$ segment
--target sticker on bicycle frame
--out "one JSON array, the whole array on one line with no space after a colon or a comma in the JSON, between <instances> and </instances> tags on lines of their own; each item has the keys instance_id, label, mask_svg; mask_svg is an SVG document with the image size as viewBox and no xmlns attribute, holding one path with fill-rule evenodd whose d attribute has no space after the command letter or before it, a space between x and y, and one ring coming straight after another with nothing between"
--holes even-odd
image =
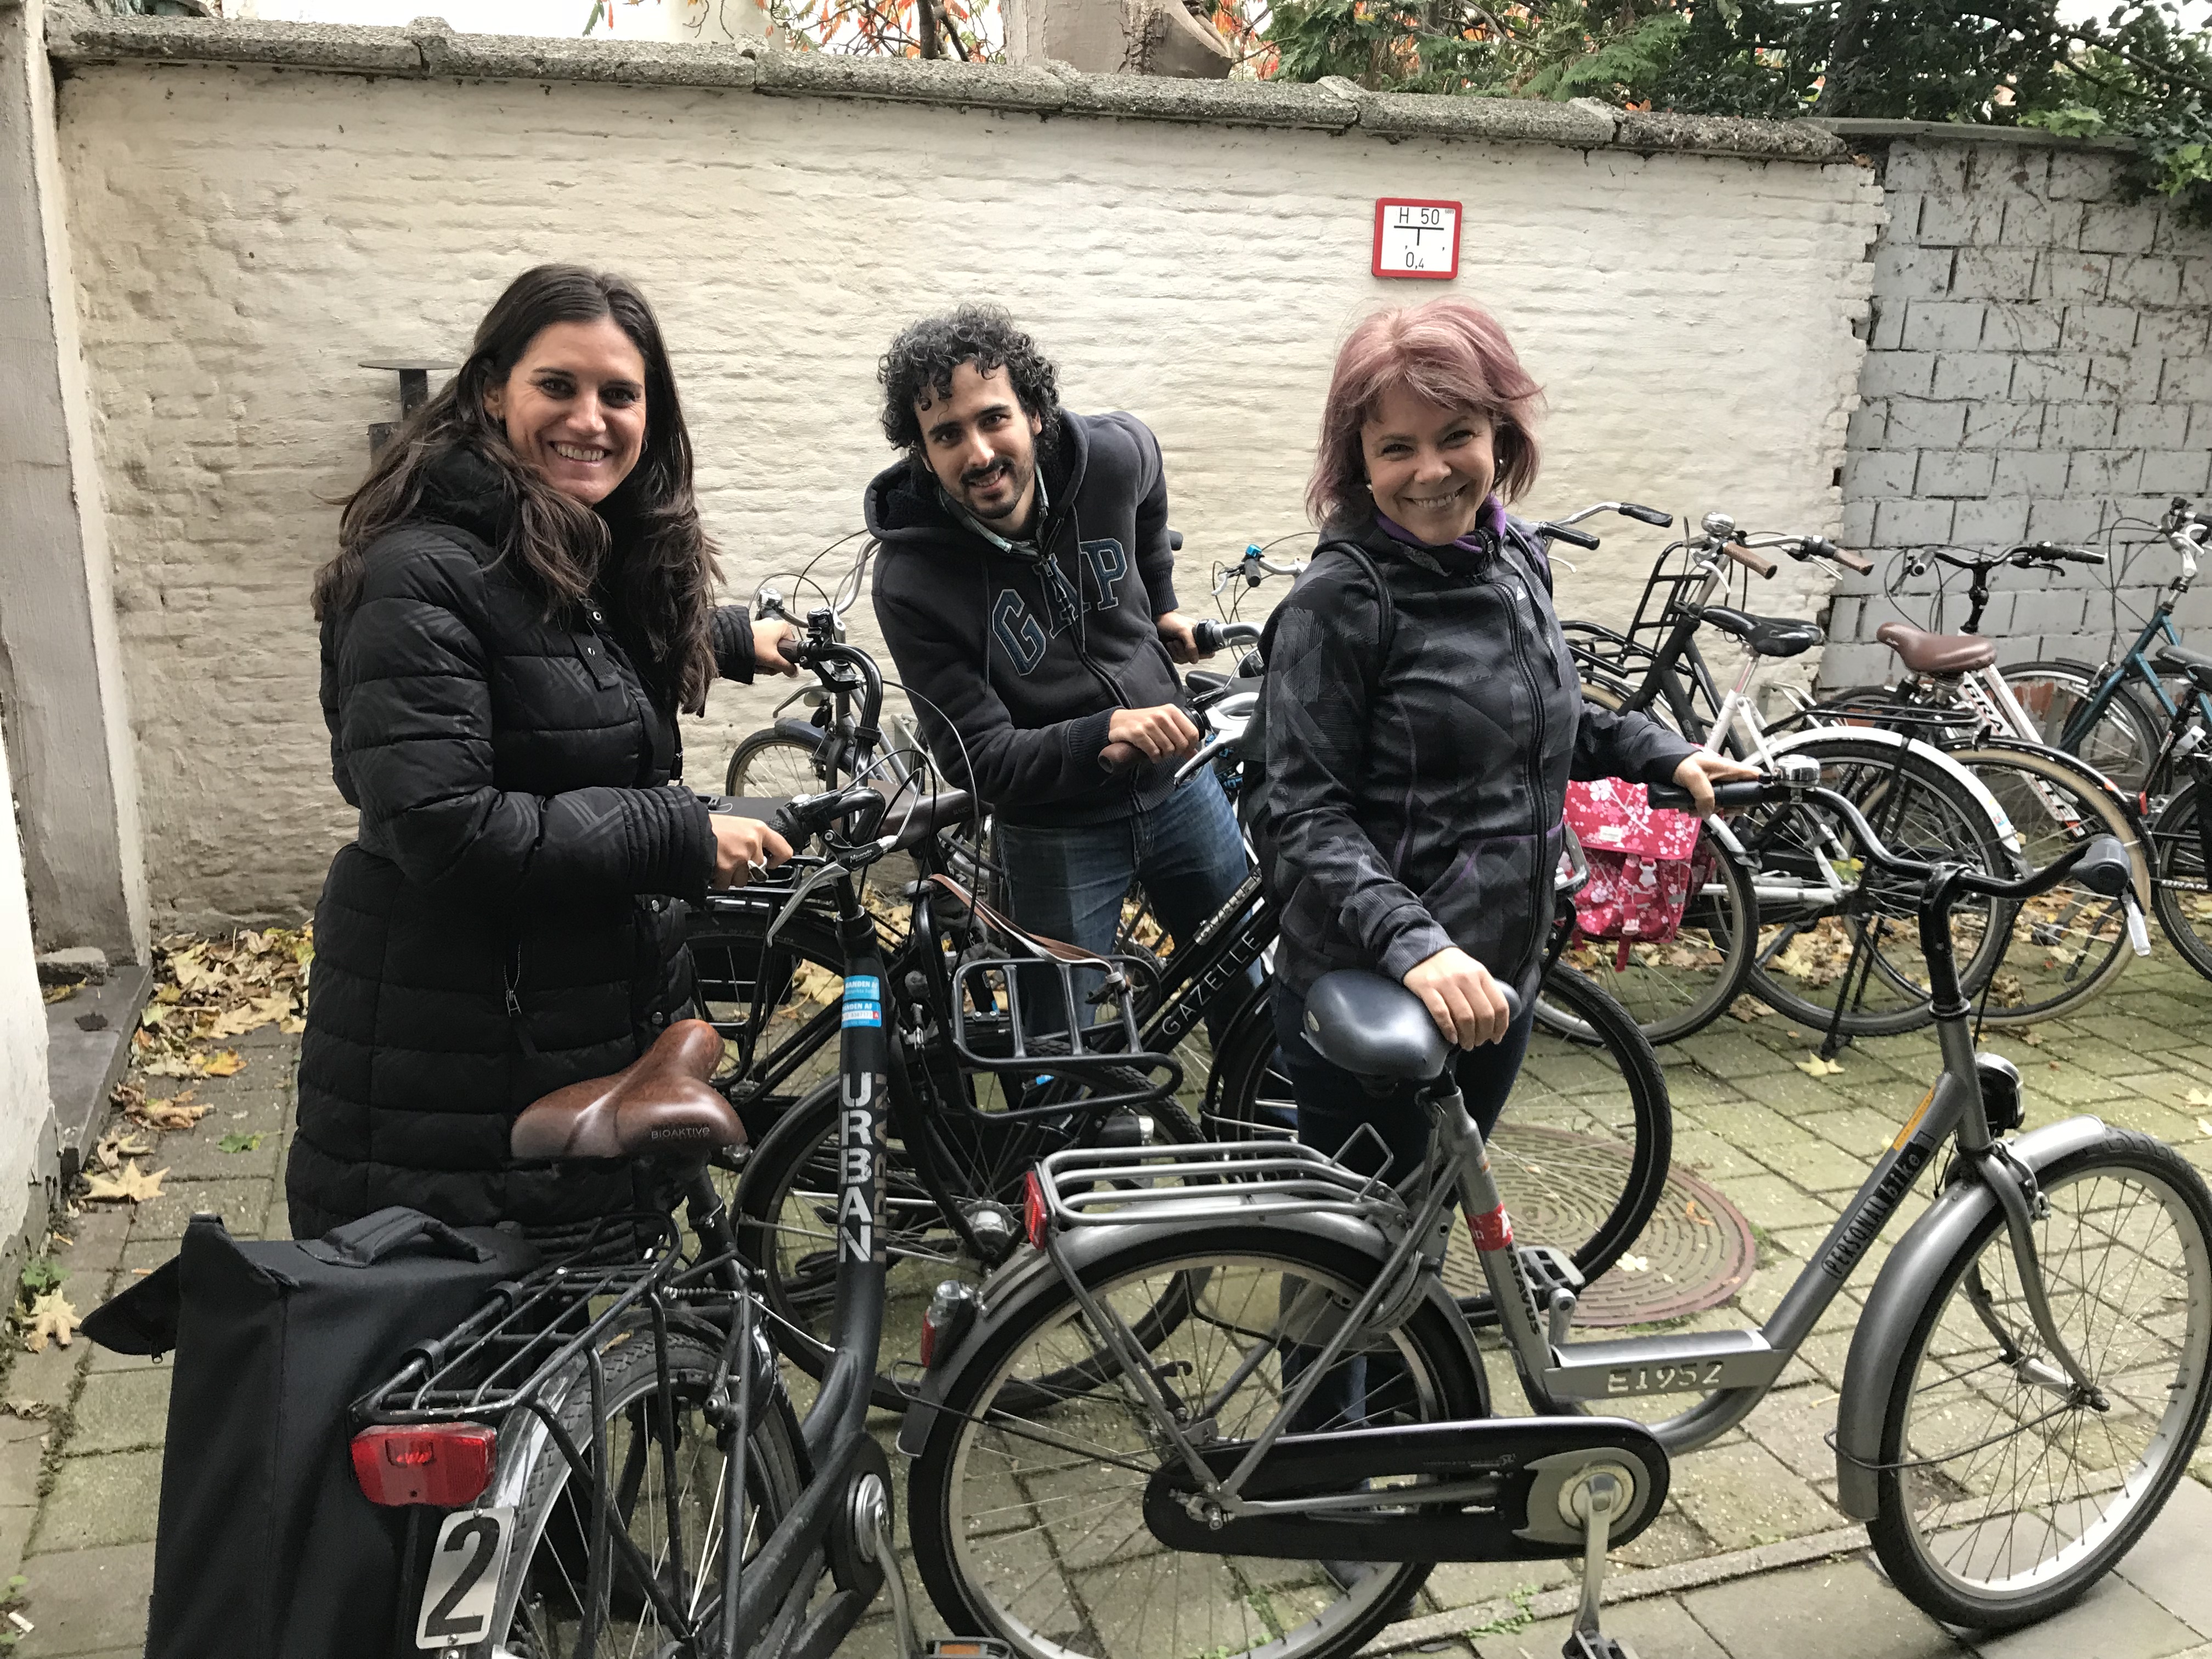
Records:
<instances>
[{"instance_id":1,"label":"sticker on bicycle frame","mask_svg":"<svg viewBox=\"0 0 2212 1659\"><path fill-rule=\"evenodd\" d=\"M428 1572L416 1634L417 1649L440 1650L471 1645L489 1636L502 1565L512 1535L514 1511L512 1506L457 1511L448 1516L441 1528Z\"/></svg>"},{"instance_id":2,"label":"sticker on bicycle frame","mask_svg":"<svg viewBox=\"0 0 2212 1659\"><path fill-rule=\"evenodd\" d=\"M880 981L873 976L853 975L844 981L842 1025L846 1027L861 1026L880 1027L883 1023Z\"/></svg>"},{"instance_id":3,"label":"sticker on bicycle frame","mask_svg":"<svg viewBox=\"0 0 2212 1659\"><path fill-rule=\"evenodd\" d=\"M1511 1248L1513 1242L1513 1233L1510 1217L1502 1205L1489 1212L1468 1216L1468 1226L1474 1243L1479 1250L1489 1251Z\"/></svg>"},{"instance_id":4,"label":"sticker on bicycle frame","mask_svg":"<svg viewBox=\"0 0 2212 1659\"><path fill-rule=\"evenodd\" d=\"M1922 1123L1935 1098L1936 1090L1932 1085L1891 1144L1892 1150L1901 1152Z\"/></svg>"}]
</instances>

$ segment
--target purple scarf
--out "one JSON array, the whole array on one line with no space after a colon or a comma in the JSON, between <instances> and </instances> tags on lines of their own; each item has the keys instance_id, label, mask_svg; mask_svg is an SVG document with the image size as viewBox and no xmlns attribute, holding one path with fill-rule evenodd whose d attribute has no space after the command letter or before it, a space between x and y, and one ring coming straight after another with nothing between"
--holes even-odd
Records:
<instances>
[{"instance_id":1,"label":"purple scarf","mask_svg":"<svg viewBox=\"0 0 2212 1659\"><path fill-rule=\"evenodd\" d=\"M1499 498L1494 493L1486 497L1479 511L1476 531L1448 544L1465 553L1480 555L1487 550L1480 538L1486 531L1494 538L1503 537L1506 525L1506 514ZM1374 511L1375 521L1391 538L1413 548L1430 548L1435 544L1427 544L1383 513L1378 507Z\"/></svg>"}]
</instances>

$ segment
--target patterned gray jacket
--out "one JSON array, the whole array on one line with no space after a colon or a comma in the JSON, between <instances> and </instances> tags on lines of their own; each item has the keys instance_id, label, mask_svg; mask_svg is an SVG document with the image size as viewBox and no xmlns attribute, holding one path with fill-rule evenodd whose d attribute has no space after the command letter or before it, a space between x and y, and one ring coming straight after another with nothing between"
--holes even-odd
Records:
<instances>
[{"instance_id":1,"label":"patterned gray jacket","mask_svg":"<svg viewBox=\"0 0 2212 1659\"><path fill-rule=\"evenodd\" d=\"M1586 707L1553 604L1550 568L1540 543L1519 520L1477 533L1482 551L1408 546L1371 521L1330 527L1274 620L1264 690L1271 863L1266 876L1282 921L1274 977L1285 993L1300 996L1322 973L1348 965L1376 969L1394 978L1454 944L1528 995L1535 988L1570 778L1614 777L1664 782L1693 746L1650 719ZM1389 585L1395 617L1385 641L1380 597L1356 558L1329 549L1355 538Z\"/></svg>"}]
</instances>

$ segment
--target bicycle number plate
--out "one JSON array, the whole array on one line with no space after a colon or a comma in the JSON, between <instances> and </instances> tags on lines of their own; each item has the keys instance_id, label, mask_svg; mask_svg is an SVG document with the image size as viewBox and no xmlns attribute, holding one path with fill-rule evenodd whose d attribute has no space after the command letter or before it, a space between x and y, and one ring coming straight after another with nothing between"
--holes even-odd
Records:
<instances>
[{"instance_id":1,"label":"bicycle number plate","mask_svg":"<svg viewBox=\"0 0 2212 1659\"><path fill-rule=\"evenodd\" d=\"M458 1511L447 1516L441 1528L428 1572L416 1636L417 1648L433 1650L461 1647L482 1641L489 1634L501 1568L512 1534L514 1510L510 1506Z\"/></svg>"}]
</instances>

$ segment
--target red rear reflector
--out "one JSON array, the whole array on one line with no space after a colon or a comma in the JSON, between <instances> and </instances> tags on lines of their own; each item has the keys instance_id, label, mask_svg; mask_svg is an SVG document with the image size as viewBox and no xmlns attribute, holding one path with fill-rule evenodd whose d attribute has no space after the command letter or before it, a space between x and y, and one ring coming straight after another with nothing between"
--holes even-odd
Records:
<instances>
[{"instance_id":1,"label":"red rear reflector","mask_svg":"<svg viewBox=\"0 0 2212 1659\"><path fill-rule=\"evenodd\" d=\"M1048 1212L1040 1178L1033 1168L1024 1177L1024 1229L1027 1242L1034 1248L1042 1249L1045 1247Z\"/></svg>"},{"instance_id":2,"label":"red rear reflector","mask_svg":"<svg viewBox=\"0 0 2212 1659\"><path fill-rule=\"evenodd\" d=\"M360 1487L373 1504L391 1506L418 1504L455 1509L475 1502L489 1484L497 1451L495 1429L473 1423L368 1429L354 1437L350 1443L353 1465Z\"/></svg>"}]
</instances>

